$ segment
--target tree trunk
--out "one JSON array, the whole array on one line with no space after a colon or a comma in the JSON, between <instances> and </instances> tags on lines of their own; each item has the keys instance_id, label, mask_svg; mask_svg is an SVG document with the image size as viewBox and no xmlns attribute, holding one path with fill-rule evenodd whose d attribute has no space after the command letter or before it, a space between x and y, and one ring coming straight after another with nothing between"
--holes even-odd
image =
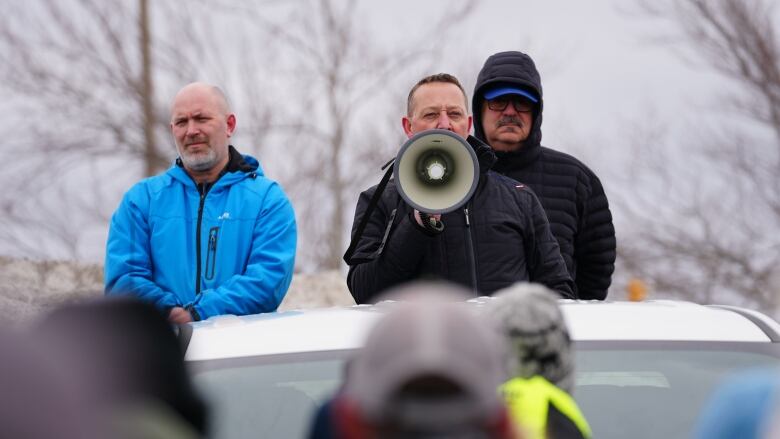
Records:
<instances>
[{"instance_id":1,"label":"tree trunk","mask_svg":"<svg viewBox=\"0 0 780 439\"><path fill-rule=\"evenodd\" d=\"M150 28L148 5L148 0L139 0L139 28L141 59L141 76L139 93L141 98L143 117L144 149L144 171L146 176L155 175L159 170L159 157L156 149L154 132L155 128L155 121L153 101L153 89L151 43Z\"/></svg>"}]
</instances>

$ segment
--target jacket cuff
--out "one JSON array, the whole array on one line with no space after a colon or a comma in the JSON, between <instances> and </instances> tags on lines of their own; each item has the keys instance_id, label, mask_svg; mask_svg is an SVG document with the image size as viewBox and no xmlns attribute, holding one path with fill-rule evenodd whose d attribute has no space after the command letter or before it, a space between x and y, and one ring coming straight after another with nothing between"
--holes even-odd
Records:
<instances>
[{"instance_id":1,"label":"jacket cuff","mask_svg":"<svg viewBox=\"0 0 780 439\"><path fill-rule=\"evenodd\" d=\"M199 312L197 310L194 305L188 305L185 309L189 312L191 316L193 321L198 322L196 321L201 321L201 317Z\"/></svg>"}]
</instances>

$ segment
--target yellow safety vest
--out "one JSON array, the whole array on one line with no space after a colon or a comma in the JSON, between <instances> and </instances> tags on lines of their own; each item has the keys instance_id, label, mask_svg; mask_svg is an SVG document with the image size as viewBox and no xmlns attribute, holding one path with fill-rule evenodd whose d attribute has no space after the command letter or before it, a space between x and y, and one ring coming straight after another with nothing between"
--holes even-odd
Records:
<instances>
[{"instance_id":1,"label":"yellow safety vest","mask_svg":"<svg viewBox=\"0 0 780 439\"><path fill-rule=\"evenodd\" d=\"M530 439L546 439L549 406L552 404L559 411L573 422L585 438L590 438L592 434L588 423L573 398L567 393L539 375L531 378L514 378L502 385L500 389L504 397L513 421L527 434L523 437Z\"/></svg>"}]
</instances>

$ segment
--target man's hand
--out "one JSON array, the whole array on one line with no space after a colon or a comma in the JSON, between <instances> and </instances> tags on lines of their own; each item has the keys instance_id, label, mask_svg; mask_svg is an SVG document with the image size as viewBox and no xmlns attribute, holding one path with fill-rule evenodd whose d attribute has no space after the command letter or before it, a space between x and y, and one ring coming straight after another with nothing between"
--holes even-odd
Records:
<instances>
[{"instance_id":1,"label":"man's hand","mask_svg":"<svg viewBox=\"0 0 780 439\"><path fill-rule=\"evenodd\" d=\"M188 311L181 307L175 307L170 310L168 317L168 320L172 323L181 324L188 323L193 321L191 314Z\"/></svg>"},{"instance_id":2,"label":"man's hand","mask_svg":"<svg viewBox=\"0 0 780 439\"><path fill-rule=\"evenodd\" d=\"M422 226L420 227L425 227L425 223L424 225L419 211L415 209L414 212L414 217L418 225ZM432 218L436 219L438 221L442 220L441 219L441 214L429 214L429 217Z\"/></svg>"}]
</instances>

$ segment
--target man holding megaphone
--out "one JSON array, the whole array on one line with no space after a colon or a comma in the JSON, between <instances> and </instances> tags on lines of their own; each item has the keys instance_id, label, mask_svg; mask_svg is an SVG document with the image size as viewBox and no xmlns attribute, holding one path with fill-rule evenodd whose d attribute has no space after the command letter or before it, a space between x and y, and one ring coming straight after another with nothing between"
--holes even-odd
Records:
<instances>
[{"instance_id":1,"label":"man holding megaphone","mask_svg":"<svg viewBox=\"0 0 780 439\"><path fill-rule=\"evenodd\" d=\"M529 281L544 284L564 297L574 297L573 285L542 206L529 187L489 170L496 158L490 147L469 134L472 122L464 89L454 76L443 73L422 78L410 91L407 102L407 115L402 118L403 128L409 139L401 148L393 166L380 184L360 193L352 231L352 242L344 257L349 266L348 286L357 303L371 303L387 288L418 278L439 278L465 285L477 295L486 295L519 281Z\"/></svg>"}]
</instances>

